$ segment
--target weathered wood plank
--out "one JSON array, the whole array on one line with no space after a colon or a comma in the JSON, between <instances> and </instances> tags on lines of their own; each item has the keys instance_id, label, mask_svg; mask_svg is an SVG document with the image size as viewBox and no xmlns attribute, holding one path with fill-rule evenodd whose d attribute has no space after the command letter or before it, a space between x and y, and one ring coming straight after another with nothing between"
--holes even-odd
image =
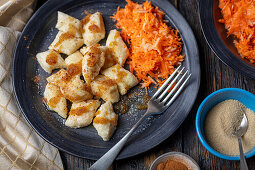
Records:
<instances>
[{"instance_id":1,"label":"weathered wood plank","mask_svg":"<svg viewBox=\"0 0 255 170\"><path fill-rule=\"evenodd\" d=\"M63 164L65 169L69 169L67 170L73 169L73 161L72 158L74 157L64 152L60 151L60 155L62 159Z\"/></svg>"}]
</instances>

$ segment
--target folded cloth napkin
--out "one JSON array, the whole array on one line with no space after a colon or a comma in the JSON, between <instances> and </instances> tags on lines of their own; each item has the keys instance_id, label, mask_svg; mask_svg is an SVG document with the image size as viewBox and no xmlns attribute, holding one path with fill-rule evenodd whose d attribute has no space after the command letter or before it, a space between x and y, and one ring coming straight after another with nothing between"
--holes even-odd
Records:
<instances>
[{"instance_id":1,"label":"folded cloth napkin","mask_svg":"<svg viewBox=\"0 0 255 170\"><path fill-rule=\"evenodd\" d=\"M2 0L0 2L0 25L5 25L13 28L4 27L0 26L0 170L11 169L22 169L26 170L33 169L63 169L63 165L58 150L46 142L39 136L36 133L29 125L23 117L17 105L14 95L13 96L12 77L10 72L13 58L13 51L15 47L17 39L20 33L12 29L21 30L24 26L29 17L33 11L31 7L34 1L32 0L9 0L11 1ZM21 1L28 4L24 6L15 4L16 3L21 3ZM4 21L8 21L4 17L11 18L8 23L3 24ZM23 11L28 11L30 14L23 17L19 14L29 14ZM16 10L16 12L10 12L10 9ZM11 13L14 17L10 17ZM29 10L25 9L29 7ZM9 11L9 14L5 13ZM2 2L6 1L6 3Z\"/></svg>"},{"instance_id":2,"label":"folded cloth napkin","mask_svg":"<svg viewBox=\"0 0 255 170\"><path fill-rule=\"evenodd\" d=\"M18 31L22 31L23 28L28 20L31 16L33 12L33 10L36 4L35 1L37 0L0 0L0 26L4 26L12 28L14 30Z\"/></svg>"}]
</instances>

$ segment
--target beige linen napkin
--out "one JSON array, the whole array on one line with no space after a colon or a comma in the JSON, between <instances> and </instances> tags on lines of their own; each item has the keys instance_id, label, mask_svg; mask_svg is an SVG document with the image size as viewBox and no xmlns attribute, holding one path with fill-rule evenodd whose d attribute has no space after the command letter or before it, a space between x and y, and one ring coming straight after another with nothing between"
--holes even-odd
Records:
<instances>
[{"instance_id":1,"label":"beige linen napkin","mask_svg":"<svg viewBox=\"0 0 255 170\"><path fill-rule=\"evenodd\" d=\"M34 2L37 0L0 0L0 26L4 26L12 28L12 29L17 31L21 31L32 14L36 3Z\"/></svg>"},{"instance_id":2,"label":"beige linen napkin","mask_svg":"<svg viewBox=\"0 0 255 170\"><path fill-rule=\"evenodd\" d=\"M63 169L63 165L58 150L46 142L40 137L36 133L29 125L23 117L23 116L17 105L15 98L13 94L12 80L10 71L13 58L13 50L15 47L17 39L20 33L10 28L0 26L0 170L11 169L13 170L18 169L30 170L28 169ZM21 30L24 26L29 17L33 11L31 7L34 1L30 0L9 0L11 1L0 0L0 25L9 26L17 30ZM19 3L23 2L24 2L24 6ZM16 3L18 3L18 7Z\"/></svg>"}]
</instances>

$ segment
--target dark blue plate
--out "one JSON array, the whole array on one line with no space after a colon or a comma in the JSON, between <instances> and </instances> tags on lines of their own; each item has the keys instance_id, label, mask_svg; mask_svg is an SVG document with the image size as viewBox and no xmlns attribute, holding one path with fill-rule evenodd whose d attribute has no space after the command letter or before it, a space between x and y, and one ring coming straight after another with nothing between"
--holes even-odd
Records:
<instances>
[{"instance_id":1,"label":"dark blue plate","mask_svg":"<svg viewBox=\"0 0 255 170\"><path fill-rule=\"evenodd\" d=\"M219 0L200 0L199 4L200 16L200 20L204 36L206 40L210 47L221 61L232 68L233 69L243 74L244 75L249 77L255 79L255 64L250 63L247 59L243 59L239 54L233 42L235 37L231 36L227 37L227 32L224 26L224 24L218 22L218 20L222 18L222 16L220 10L218 6Z\"/></svg>"},{"instance_id":2,"label":"dark blue plate","mask_svg":"<svg viewBox=\"0 0 255 170\"><path fill-rule=\"evenodd\" d=\"M124 7L127 2L118 0L64 0L51 0L42 6L32 17L23 31L18 43L15 54L13 73L14 88L17 100L22 111L27 120L40 136L44 138L46 141L60 149L76 156L91 159L98 159L115 144L119 141L141 116L144 112L136 109L136 104L140 102L145 92L137 86L130 91L128 95L122 96L121 100L129 103L130 108L128 113L119 116L118 127L111 140L105 143L97 134L96 130L91 126L79 129L72 129L64 125L65 120L59 117L56 113L49 111L43 102L43 94L46 83L46 77L50 76L43 71L35 59L36 53L45 51L54 38L57 32L55 25L57 21L57 11L61 11L80 19L84 17L84 11L93 12L100 11L103 15L107 33L111 30L115 28L114 23L109 17L115 12L118 6ZM183 51L186 57L183 63L192 73L192 77L188 85L174 103L163 115L147 119L130 139L127 145L119 155L117 159L127 158L144 152L154 147L170 136L181 124L187 116L196 98L199 87L200 79L200 69L198 51L195 38L189 26L185 20L171 4L165 0L152 0L153 5L157 6L167 14L166 18L173 27L178 28L179 32L184 44ZM36 84L33 80L36 75L40 76L40 81ZM149 93L154 93L152 88ZM137 95L129 95L133 93Z\"/></svg>"}]
</instances>

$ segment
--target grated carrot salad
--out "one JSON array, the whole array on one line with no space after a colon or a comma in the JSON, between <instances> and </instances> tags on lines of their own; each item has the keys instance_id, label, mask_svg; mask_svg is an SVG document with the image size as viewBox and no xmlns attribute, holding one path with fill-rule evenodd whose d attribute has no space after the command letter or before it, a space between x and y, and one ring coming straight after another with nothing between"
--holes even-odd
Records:
<instances>
[{"instance_id":1,"label":"grated carrot salad","mask_svg":"<svg viewBox=\"0 0 255 170\"><path fill-rule=\"evenodd\" d=\"M219 3L219 7L224 18L219 20L220 22L225 24L225 27L228 31L228 36L232 34L233 35L238 39L234 41L234 43L239 53L243 58L247 58L251 63L255 63L255 1L253 0L220 0Z\"/></svg>"},{"instance_id":2,"label":"grated carrot salad","mask_svg":"<svg viewBox=\"0 0 255 170\"><path fill-rule=\"evenodd\" d=\"M137 78L141 81L142 79L142 88L148 88L152 83L158 86L162 85L163 83L175 69L174 67L184 60L184 56L180 55L182 48L181 38L178 35L178 31L173 29L165 23L163 22L164 12L159 10L158 7L154 8L151 3L152 2L147 1L142 4L135 3L130 0L126 0L128 4L123 8L118 7L116 14L114 14L112 18L117 21L116 26L122 30L121 34L125 42L131 45L130 46L131 55L128 58L127 64L129 64L130 70L133 73L135 70Z\"/></svg>"}]
</instances>

